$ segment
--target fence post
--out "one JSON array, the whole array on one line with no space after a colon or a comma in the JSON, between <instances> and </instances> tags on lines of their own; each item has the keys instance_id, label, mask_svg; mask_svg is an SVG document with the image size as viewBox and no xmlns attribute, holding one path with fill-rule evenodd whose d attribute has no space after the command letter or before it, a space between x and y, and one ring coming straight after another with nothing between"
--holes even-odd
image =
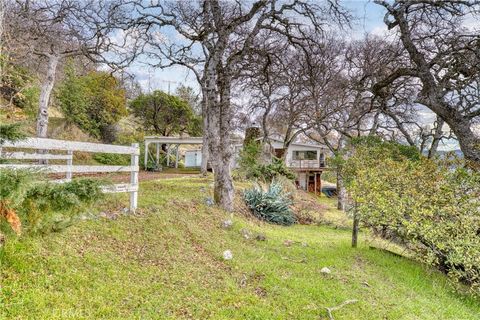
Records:
<instances>
[{"instance_id":1,"label":"fence post","mask_svg":"<svg viewBox=\"0 0 480 320\"><path fill-rule=\"evenodd\" d=\"M170 144L167 144L167 158L166 165L168 169L170 165Z\"/></svg>"},{"instance_id":2,"label":"fence post","mask_svg":"<svg viewBox=\"0 0 480 320\"><path fill-rule=\"evenodd\" d=\"M135 213L136 207L137 209L138 195L138 189L139 185L138 180L138 169L134 171L131 171L131 177L130 181L131 187L135 189L135 190L130 192L130 208L129 208L131 213ZM131 166L134 167L132 166L138 167L139 165L139 144L134 142L131 146L137 149L131 156Z\"/></svg>"},{"instance_id":3,"label":"fence post","mask_svg":"<svg viewBox=\"0 0 480 320\"><path fill-rule=\"evenodd\" d=\"M69 156L69 158L67 160L67 166L66 179L67 181L71 181L72 179L72 174L73 156L73 152L72 150L68 150L67 153Z\"/></svg>"},{"instance_id":4,"label":"fence post","mask_svg":"<svg viewBox=\"0 0 480 320\"><path fill-rule=\"evenodd\" d=\"M175 164L175 168L178 168L179 152L179 144L177 144L176 149L176 153Z\"/></svg>"},{"instance_id":5,"label":"fence post","mask_svg":"<svg viewBox=\"0 0 480 320\"><path fill-rule=\"evenodd\" d=\"M155 165L155 170L158 171L159 171L160 161L160 144L158 143L155 144L156 148L156 152Z\"/></svg>"},{"instance_id":6,"label":"fence post","mask_svg":"<svg viewBox=\"0 0 480 320\"><path fill-rule=\"evenodd\" d=\"M148 169L148 162L149 152L148 154L149 143L145 141L145 149L144 166L144 170L147 171Z\"/></svg>"},{"instance_id":7,"label":"fence post","mask_svg":"<svg viewBox=\"0 0 480 320\"><path fill-rule=\"evenodd\" d=\"M359 229L360 219L359 214L357 210L357 206L356 201L353 208L354 212L353 217L352 236L352 246L353 248L357 248L358 238Z\"/></svg>"}]
</instances>

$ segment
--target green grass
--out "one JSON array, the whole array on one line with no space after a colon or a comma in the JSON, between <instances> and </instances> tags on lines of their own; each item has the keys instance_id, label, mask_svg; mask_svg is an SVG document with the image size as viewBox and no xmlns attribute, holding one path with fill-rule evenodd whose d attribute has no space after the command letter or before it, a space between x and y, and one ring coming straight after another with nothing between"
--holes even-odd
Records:
<instances>
[{"instance_id":1,"label":"green grass","mask_svg":"<svg viewBox=\"0 0 480 320\"><path fill-rule=\"evenodd\" d=\"M170 168L164 167L162 170L162 172L166 173L170 173L174 174L178 173L179 174L186 174L190 173L194 174L198 174L200 173L200 169L198 168Z\"/></svg>"},{"instance_id":2,"label":"green grass","mask_svg":"<svg viewBox=\"0 0 480 320\"><path fill-rule=\"evenodd\" d=\"M223 211L204 205L211 184L210 180L191 177L146 182L141 185L139 214L132 216L121 216L115 220L101 218L82 222L62 232L46 236L8 241L0 252L1 274L0 319L275 319L327 319L325 308L337 305L348 299L358 299L357 303L348 305L333 313L336 319L479 319L480 309L479 302L452 289L445 276L414 261L369 248L362 240L358 249L350 248L350 231L327 226L302 226L282 227L269 225L235 215L233 229L223 230L219 225L227 216ZM239 231L243 228L266 234L267 241L246 240ZM126 204L126 195L109 199L104 207L118 207ZM228 248L234 253L233 261L222 261L222 252ZM319 272L325 265L333 271L329 276ZM286 239L295 241L290 247L283 244Z\"/></svg>"},{"instance_id":3,"label":"green grass","mask_svg":"<svg viewBox=\"0 0 480 320\"><path fill-rule=\"evenodd\" d=\"M329 198L322 194L318 199L319 203L320 203L326 206L326 209L322 212L321 216L321 220L327 224L338 228L351 229L352 227L352 222L346 214L338 210L337 209L337 198Z\"/></svg>"}]
</instances>

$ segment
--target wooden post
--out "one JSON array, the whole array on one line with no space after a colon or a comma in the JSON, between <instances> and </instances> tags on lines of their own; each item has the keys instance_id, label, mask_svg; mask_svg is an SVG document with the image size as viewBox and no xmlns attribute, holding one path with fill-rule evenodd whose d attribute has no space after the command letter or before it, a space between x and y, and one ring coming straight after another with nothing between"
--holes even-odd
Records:
<instances>
[{"instance_id":1,"label":"wooden post","mask_svg":"<svg viewBox=\"0 0 480 320\"><path fill-rule=\"evenodd\" d=\"M322 196L322 183L321 176L323 172L320 172L319 175L319 194L321 198Z\"/></svg>"},{"instance_id":2,"label":"wooden post","mask_svg":"<svg viewBox=\"0 0 480 320\"><path fill-rule=\"evenodd\" d=\"M314 176L314 193L316 197L317 194L317 174L315 171Z\"/></svg>"},{"instance_id":3,"label":"wooden post","mask_svg":"<svg viewBox=\"0 0 480 320\"><path fill-rule=\"evenodd\" d=\"M309 182L309 172L307 171L305 171L305 191L308 192Z\"/></svg>"},{"instance_id":4,"label":"wooden post","mask_svg":"<svg viewBox=\"0 0 480 320\"><path fill-rule=\"evenodd\" d=\"M144 166L144 170L147 170L148 164L148 153L149 155L148 151L149 143L145 141L145 149Z\"/></svg>"},{"instance_id":5,"label":"wooden post","mask_svg":"<svg viewBox=\"0 0 480 320\"><path fill-rule=\"evenodd\" d=\"M355 248L357 247L358 240L359 226L360 218L357 211L357 207L355 203L353 219L352 238L352 247Z\"/></svg>"},{"instance_id":6,"label":"wooden post","mask_svg":"<svg viewBox=\"0 0 480 320\"><path fill-rule=\"evenodd\" d=\"M175 164L175 168L178 168L179 152L179 144L177 144L176 149L176 155Z\"/></svg>"},{"instance_id":7,"label":"wooden post","mask_svg":"<svg viewBox=\"0 0 480 320\"><path fill-rule=\"evenodd\" d=\"M67 160L67 166L66 179L67 181L71 181L72 179L72 174L73 156L73 152L72 150L68 150L67 153L69 156L69 158Z\"/></svg>"},{"instance_id":8,"label":"wooden post","mask_svg":"<svg viewBox=\"0 0 480 320\"><path fill-rule=\"evenodd\" d=\"M170 163L170 157L169 159L170 153L170 144L167 144L167 168L169 167Z\"/></svg>"},{"instance_id":9,"label":"wooden post","mask_svg":"<svg viewBox=\"0 0 480 320\"><path fill-rule=\"evenodd\" d=\"M131 187L135 189L134 190L130 192L130 208L129 208L131 213L135 213L136 207L137 209L138 197L138 189L139 185L138 180L138 170L136 171L131 171L131 177L130 181ZM135 167L139 165L139 144L134 142L131 146L138 149L137 150L137 151L131 155L131 167Z\"/></svg>"},{"instance_id":10,"label":"wooden post","mask_svg":"<svg viewBox=\"0 0 480 320\"><path fill-rule=\"evenodd\" d=\"M156 163L155 161L156 166L156 170L160 169L159 168L160 151L160 144L158 143L154 144L156 145Z\"/></svg>"}]
</instances>

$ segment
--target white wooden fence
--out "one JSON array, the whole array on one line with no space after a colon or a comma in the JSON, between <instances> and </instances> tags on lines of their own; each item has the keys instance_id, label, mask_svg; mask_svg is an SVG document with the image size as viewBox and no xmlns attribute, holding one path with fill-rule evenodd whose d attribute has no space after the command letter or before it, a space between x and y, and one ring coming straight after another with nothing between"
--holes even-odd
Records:
<instances>
[{"instance_id":1,"label":"white wooden fence","mask_svg":"<svg viewBox=\"0 0 480 320\"><path fill-rule=\"evenodd\" d=\"M130 211L134 212L137 207L138 192L139 186L138 180L140 147L138 143L135 143L130 146L124 146L83 142L38 138L27 138L27 139L15 142L4 142L0 147L0 158L4 159L21 160L66 160L66 165L48 164L0 164L0 168L15 168L20 169L25 168L41 170L50 173L65 173L65 179L53 180L58 182L71 181L73 173L95 173L130 172L130 183L117 184L102 187L102 192L109 193L126 192L130 193ZM90 165L73 165L73 153L76 151L96 153L126 154L131 156L131 162L129 166ZM62 154L39 153L38 150L56 151L63 152ZM10 151L10 149L34 149L30 153L23 151Z\"/></svg>"}]
</instances>

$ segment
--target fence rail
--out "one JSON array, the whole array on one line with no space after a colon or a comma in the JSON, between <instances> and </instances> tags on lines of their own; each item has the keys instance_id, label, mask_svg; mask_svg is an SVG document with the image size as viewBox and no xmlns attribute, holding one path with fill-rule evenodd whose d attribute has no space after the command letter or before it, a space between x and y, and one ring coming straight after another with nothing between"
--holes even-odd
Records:
<instances>
[{"instance_id":1,"label":"fence rail","mask_svg":"<svg viewBox=\"0 0 480 320\"><path fill-rule=\"evenodd\" d=\"M130 146L123 146L104 144L40 138L28 138L23 140L15 142L6 141L0 147L0 159L15 160L66 160L66 165L50 164L27 164L23 163L15 164L0 164L0 168L31 169L49 173L65 173L65 179L52 180L55 182L62 182L71 181L72 177L74 173L95 173L130 172L130 183L116 184L102 187L102 191L106 193L111 193L126 192L130 193L130 211L134 212L137 208L139 184L138 183L139 161L140 148L138 143L135 143ZM93 165L73 165L73 155L75 151L98 153L127 154L131 156L131 162L129 166ZM35 149L31 152L19 151L10 151L10 149ZM52 154L47 152L55 151L67 152L64 154ZM36 150L41 150L44 152L40 153Z\"/></svg>"}]
</instances>

